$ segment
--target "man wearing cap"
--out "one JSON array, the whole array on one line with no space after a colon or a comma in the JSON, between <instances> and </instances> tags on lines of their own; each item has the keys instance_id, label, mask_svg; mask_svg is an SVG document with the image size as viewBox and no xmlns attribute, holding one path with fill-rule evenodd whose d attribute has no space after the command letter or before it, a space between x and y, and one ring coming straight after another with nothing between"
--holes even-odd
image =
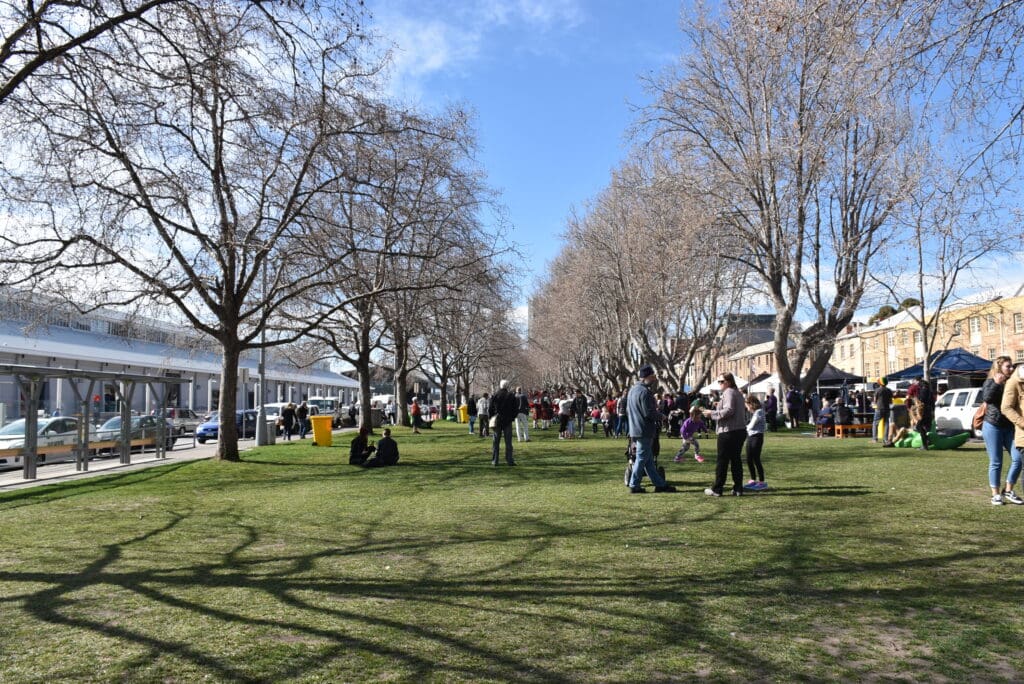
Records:
<instances>
[{"instance_id":1,"label":"man wearing cap","mask_svg":"<svg viewBox=\"0 0 1024 684\"><path fill-rule=\"evenodd\" d=\"M874 443L879 441L878 433L880 423L884 422L887 428L890 421L890 416L893 397L893 393L886 385L887 378L883 377L879 379L879 387L875 390L874 397L874 412L872 428L872 436ZM883 443L887 441L888 428L887 434L882 437Z\"/></svg>"},{"instance_id":2,"label":"man wearing cap","mask_svg":"<svg viewBox=\"0 0 1024 684\"><path fill-rule=\"evenodd\" d=\"M636 456L629 485L631 493L644 493L645 489L639 485L645 472L654 485L656 492L673 492L677 489L666 482L654 465L653 442L661 422L661 415L657 410L656 403L651 388L658 381L652 365L646 364L639 371L640 381L630 389L627 398L627 409L629 437L636 441Z\"/></svg>"}]
</instances>

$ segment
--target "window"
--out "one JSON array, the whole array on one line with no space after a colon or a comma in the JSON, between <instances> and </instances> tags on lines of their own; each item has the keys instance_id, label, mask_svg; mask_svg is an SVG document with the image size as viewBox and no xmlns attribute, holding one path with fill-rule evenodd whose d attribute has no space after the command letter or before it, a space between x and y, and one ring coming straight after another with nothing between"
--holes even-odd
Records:
<instances>
[{"instance_id":1,"label":"window","mask_svg":"<svg viewBox=\"0 0 1024 684\"><path fill-rule=\"evenodd\" d=\"M908 337L906 328L899 331L899 344L902 346L906 346L908 342Z\"/></svg>"},{"instance_id":2,"label":"window","mask_svg":"<svg viewBox=\"0 0 1024 684\"><path fill-rule=\"evenodd\" d=\"M996 355L996 349L994 348L989 348L988 351L988 358L991 359L995 359Z\"/></svg>"},{"instance_id":3,"label":"window","mask_svg":"<svg viewBox=\"0 0 1024 684\"><path fill-rule=\"evenodd\" d=\"M1019 333L1024 332L1024 316L1020 313L1015 313L1013 316L1014 333Z\"/></svg>"},{"instance_id":4,"label":"window","mask_svg":"<svg viewBox=\"0 0 1024 684\"><path fill-rule=\"evenodd\" d=\"M890 331L886 333L887 341L887 346L895 346L895 341L896 335L895 331Z\"/></svg>"},{"instance_id":5,"label":"window","mask_svg":"<svg viewBox=\"0 0 1024 684\"><path fill-rule=\"evenodd\" d=\"M1019 363L1024 362L1024 350L1017 350L1015 353L1015 363Z\"/></svg>"},{"instance_id":6,"label":"window","mask_svg":"<svg viewBox=\"0 0 1024 684\"><path fill-rule=\"evenodd\" d=\"M913 341L917 344L923 342L923 336L921 331L917 330L913 332Z\"/></svg>"},{"instance_id":7,"label":"window","mask_svg":"<svg viewBox=\"0 0 1024 684\"><path fill-rule=\"evenodd\" d=\"M846 349L844 346L840 345L839 350L839 356L840 360L844 360L845 358L845 353Z\"/></svg>"},{"instance_id":8,"label":"window","mask_svg":"<svg viewBox=\"0 0 1024 684\"><path fill-rule=\"evenodd\" d=\"M969 319L969 329L972 334L976 334L981 332L981 320L979 316L974 316Z\"/></svg>"},{"instance_id":9,"label":"window","mask_svg":"<svg viewBox=\"0 0 1024 684\"><path fill-rule=\"evenodd\" d=\"M849 346L849 357L852 358L855 356L855 346L852 342Z\"/></svg>"},{"instance_id":10,"label":"window","mask_svg":"<svg viewBox=\"0 0 1024 684\"><path fill-rule=\"evenodd\" d=\"M987 328L987 332L994 332L996 327L995 315L989 313L986 317Z\"/></svg>"},{"instance_id":11,"label":"window","mask_svg":"<svg viewBox=\"0 0 1024 684\"><path fill-rule=\"evenodd\" d=\"M956 321L953 325L953 336L962 334L962 328L961 321Z\"/></svg>"}]
</instances>

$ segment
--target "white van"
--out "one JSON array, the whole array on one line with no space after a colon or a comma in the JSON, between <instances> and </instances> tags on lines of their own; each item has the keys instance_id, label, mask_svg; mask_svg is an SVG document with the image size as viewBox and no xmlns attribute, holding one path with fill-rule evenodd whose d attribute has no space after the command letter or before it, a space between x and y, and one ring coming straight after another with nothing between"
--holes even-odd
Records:
<instances>
[{"instance_id":1,"label":"white van","mask_svg":"<svg viewBox=\"0 0 1024 684\"><path fill-rule=\"evenodd\" d=\"M969 431L973 437L980 437L980 431L975 432L971 427L972 419L981 402L981 387L948 390L941 395L936 403L935 414L936 430L941 431Z\"/></svg>"}]
</instances>

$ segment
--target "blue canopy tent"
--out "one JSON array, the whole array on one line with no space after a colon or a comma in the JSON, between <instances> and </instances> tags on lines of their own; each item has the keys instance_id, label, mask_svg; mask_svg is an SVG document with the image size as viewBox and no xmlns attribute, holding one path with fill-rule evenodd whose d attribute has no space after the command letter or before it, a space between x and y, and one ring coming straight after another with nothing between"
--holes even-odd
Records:
<instances>
[{"instance_id":1,"label":"blue canopy tent","mask_svg":"<svg viewBox=\"0 0 1024 684\"><path fill-rule=\"evenodd\" d=\"M931 379L946 378L950 388L971 386L972 381L981 381L992 365L990 361L975 355L961 348L934 352L931 357ZM923 364L919 363L900 371L887 374L888 380L898 380L911 379L923 376Z\"/></svg>"}]
</instances>

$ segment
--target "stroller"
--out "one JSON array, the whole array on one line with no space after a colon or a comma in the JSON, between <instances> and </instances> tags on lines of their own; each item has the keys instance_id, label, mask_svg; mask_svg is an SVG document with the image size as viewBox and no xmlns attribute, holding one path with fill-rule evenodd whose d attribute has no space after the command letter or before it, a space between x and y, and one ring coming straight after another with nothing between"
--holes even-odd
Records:
<instances>
[{"instance_id":1,"label":"stroller","mask_svg":"<svg viewBox=\"0 0 1024 684\"><path fill-rule=\"evenodd\" d=\"M625 486L629 487L632 473L636 458L636 443L634 438L630 437L625 451L625 455L628 461L625 469L624 482ZM652 444L652 449L654 460L654 464L662 479L665 479L665 472L664 467L658 465L658 457L660 454L660 439L658 434L656 434ZM643 476L642 474L640 482L642 484Z\"/></svg>"}]
</instances>

